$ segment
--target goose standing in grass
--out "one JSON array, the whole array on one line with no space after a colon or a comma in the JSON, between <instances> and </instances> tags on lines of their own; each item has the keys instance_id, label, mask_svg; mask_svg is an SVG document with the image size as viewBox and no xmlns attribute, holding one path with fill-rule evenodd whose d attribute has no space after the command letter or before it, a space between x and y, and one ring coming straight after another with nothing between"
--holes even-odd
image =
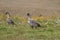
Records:
<instances>
[{"instance_id":1,"label":"goose standing in grass","mask_svg":"<svg viewBox=\"0 0 60 40\"><path fill-rule=\"evenodd\" d=\"M41 25L32 19L31 20L31 16L28 12L27 14L28 20L28 24L32 27L30 28L34 28L41 27Z\"/></svg>"},{"instance_id":2,"label":"goose standing in grass","mask_svg":"<svg viewBox=\"0 0 60 40\"><path fill-rule=\"evenodd\" d=\"M7 16L6 20L8 24L10 24L14 25L15 24L11 18L10 19L10 15L9 12L6 12L6 18Z\"/></svg>"}]
</instances>

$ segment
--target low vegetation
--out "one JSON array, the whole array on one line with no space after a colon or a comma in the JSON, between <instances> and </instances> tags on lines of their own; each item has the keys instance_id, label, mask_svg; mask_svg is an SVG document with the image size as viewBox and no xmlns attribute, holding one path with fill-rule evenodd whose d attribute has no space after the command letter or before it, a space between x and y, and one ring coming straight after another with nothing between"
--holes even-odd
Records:
<instances>
[{"instance_id":1,"label":"low vegetation","mask_svg":"<svg viewBox=\"0 0 60 40\"><path fill-rule=\"evenodd\" d=\"M11 17L14 21L16 25L11 25L7 24L5 20L7 18L3 15L5 14L0 14L0 40L60 40L60 18L58 17L42 17L44 16L38 17L31 17L41 24L41 27L37 29L32 29L27 23L27 18L23 18L19 16L15 15Z\"/></svg>"}]
</instances>

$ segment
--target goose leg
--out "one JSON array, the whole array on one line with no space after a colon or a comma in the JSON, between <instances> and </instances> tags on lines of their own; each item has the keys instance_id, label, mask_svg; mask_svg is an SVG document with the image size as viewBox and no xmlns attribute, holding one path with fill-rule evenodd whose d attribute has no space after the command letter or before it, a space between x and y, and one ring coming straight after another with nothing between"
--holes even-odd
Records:
<instances>
[{"instance_id":1,"label":"goose leg","mask_svg":"<svg viewBox=\"0 0 60 40\"><path fill-rule=\"evenodd\" d=\"M32 29L35 27L31 26Z\"/></svg>"}]
</instances>

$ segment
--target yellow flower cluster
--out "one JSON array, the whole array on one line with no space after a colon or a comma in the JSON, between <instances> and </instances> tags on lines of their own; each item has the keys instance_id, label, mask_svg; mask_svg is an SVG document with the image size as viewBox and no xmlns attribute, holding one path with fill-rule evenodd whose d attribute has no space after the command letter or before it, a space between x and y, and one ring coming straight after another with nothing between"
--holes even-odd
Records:
<instances>
[{"instance_id":1,"label":"yellow flower cluster","mask_svg":"<svg viewBox=\"0 0 60 40\"><path fill-rule=\"evenodd\" d=\"M33 16L32 18L36 20L39 20L37 19L42 20L48 20L52 18L49 16L48 17L42 16L41 17Z\"/></svg>"}]
</instances>

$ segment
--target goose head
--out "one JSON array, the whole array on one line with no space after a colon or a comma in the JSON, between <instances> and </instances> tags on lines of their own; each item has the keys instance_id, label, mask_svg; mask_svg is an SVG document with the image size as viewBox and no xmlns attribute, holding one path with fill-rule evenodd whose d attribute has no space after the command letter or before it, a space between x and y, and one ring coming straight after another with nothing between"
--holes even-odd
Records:
<instances>
[{"instance_id":1,"label":"goose head","mask_svg":"<svg viewBox=\"0 0 60 40\"><path fill-rule=\"evenodd\" d=\"M9 12L7 12L5 13L7 18L10 18L10 16Z\"/></svg>"}]
</instances>

